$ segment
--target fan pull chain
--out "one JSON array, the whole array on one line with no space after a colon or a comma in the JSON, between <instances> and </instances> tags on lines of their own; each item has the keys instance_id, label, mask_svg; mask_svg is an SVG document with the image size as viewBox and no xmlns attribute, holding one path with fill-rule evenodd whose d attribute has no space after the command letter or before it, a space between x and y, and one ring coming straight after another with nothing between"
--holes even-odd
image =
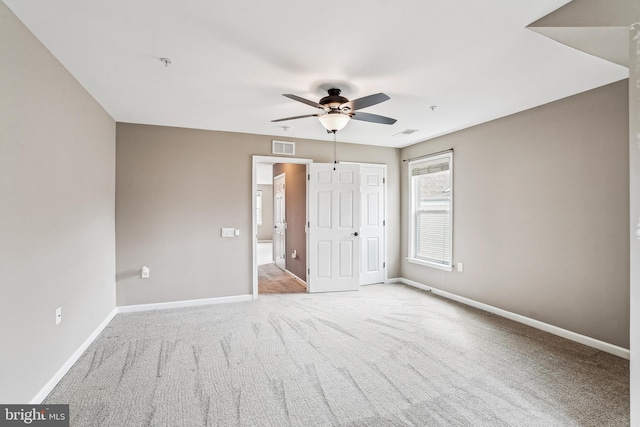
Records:
<instances>
[{"instance_id":1,"label":"fan pull chain","mask_svg":"<svg viewBox=\"0 0 640 427\"><path fill-rule=\"evenodd\" d=\"M336 168L337 161L336 152L336 131L333 131L334 139L334 167L333 169L335 172Z\"/></svg>"}]
</instances>

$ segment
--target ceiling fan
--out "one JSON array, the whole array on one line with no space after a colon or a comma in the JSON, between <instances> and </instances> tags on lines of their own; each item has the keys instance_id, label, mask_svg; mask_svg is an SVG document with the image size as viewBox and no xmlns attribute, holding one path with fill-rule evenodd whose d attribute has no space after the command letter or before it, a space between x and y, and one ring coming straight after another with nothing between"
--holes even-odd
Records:
<instances>
[{"instance_id":1,"label":"ceiling fan","mask_svg":"<svg viewBox=\"0 0 640 427\"><path fill-rule=\"evenodd\" d=\"M310 117L318 117L322 124L329 133L334 133L344 128L350 119L383 124L391 125L395 123L396 119L369 113L357 111L391 99L384 93L375 94L349 101L346 97L340 96L341 90L336 88L332 88L328 90L328 96L323 97L318 103L292 94L282 94L284 96L322 110L322 113L302 115L273 120L271 122L278 122Z\"/></svg>"}]
</instances>

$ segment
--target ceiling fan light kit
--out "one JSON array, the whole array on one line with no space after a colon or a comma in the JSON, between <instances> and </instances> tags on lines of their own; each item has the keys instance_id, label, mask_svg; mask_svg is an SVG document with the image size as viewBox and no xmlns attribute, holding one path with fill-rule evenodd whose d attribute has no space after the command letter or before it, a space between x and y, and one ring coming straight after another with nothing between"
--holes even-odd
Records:
<instances>
[{"instance_id":1,"label":"ceiling fan light kit","mask_svg":"<svg viewBox=\"0 0 640 427\"><path fill-rule=\"evenodd\" d=\"M356 111L385 101L391 99L383 93L374 94L351 101L344 97L340 96L341 90L336 88L332 88L328 90L328 96L324 97L318 102L311 101L292 94L282 94L286 97L323 110L322 114L311 114L272 120L272 122L278 122L310 117L318 117L320 122L328 132L334 133L344 128L350 119L369 122L392 125L397 121L391 118L369 113L360 113Z\"/></svg>"},{"instance_id":2,"label":"ceiling fan light kit","mask_svg":"<svg viewBox=\"0 0 640 427\"><path fill-rule=\"evenodd\" d=\"M326 130L330 132L336 132L344 128L349 121L351 117L339 111L330 111L325 114L320 116L319 120Z\"/></svg>"}]
</instances>

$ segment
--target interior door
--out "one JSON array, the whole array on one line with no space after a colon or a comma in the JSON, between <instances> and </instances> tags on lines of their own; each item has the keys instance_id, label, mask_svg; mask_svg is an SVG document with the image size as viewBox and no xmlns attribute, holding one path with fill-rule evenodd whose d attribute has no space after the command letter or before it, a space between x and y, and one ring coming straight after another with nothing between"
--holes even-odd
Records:
<instances>
[{"instance_id":1,"label":"interior door","mask_svg":"<svg viewBox=\"0 0 640 427\"><path fill-rule=\"evenodd\" d=\"M281 174L274 178L273 184L274 192L274 220L273 243L274 261L276 265L283 270L286 270L286 223L285 200L285 174Z\"/></svg>"},{"instance_id":2,"label":"interior door","mask_svg":"<svg viewBox=\"0 0 640 427\"><path fill-rule=\"evenodd\" d=\"M385 266L384 247L385 232L384 211L384 188L385 168L381 165L361 165L361 236L361 274L360 283L364 285L384 282L385 278L384 270Z\"/></svg>"},{"instance_id":3,"label":"interior door","mask_svg":"<svg viewBox=\"0 0 640 427\"><path fill-rule=\"evenodd\" d=\"M323 292L359 290L360 252L359 225L360 221L360 178L359 165L351 164L328 164L310 163L309 168L308 209L309 215L308 232L308 253L309 257L308 292Z\"/></svg>"}]
</instances>

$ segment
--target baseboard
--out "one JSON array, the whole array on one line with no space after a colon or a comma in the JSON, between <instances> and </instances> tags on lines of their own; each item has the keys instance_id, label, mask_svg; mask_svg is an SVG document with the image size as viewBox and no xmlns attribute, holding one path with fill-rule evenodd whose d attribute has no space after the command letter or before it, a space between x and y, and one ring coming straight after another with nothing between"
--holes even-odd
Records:
<instances>
[{"instance_id":1,"label":"baseboard","mask_svg":"<svg viewBox=\"0 0 640 427\"><path fill-rule=\"evenodd\" d=\"M614 355L629 360L630 358L630 350L583 335L549 324L486 304L432 287L404 278L393 279L396 282L402 283L416 288L431 292L435 294L497 315L570 340ZM393 283L391 278L388 283Z\"/></svg>"},{"instance_id":2,"label":"baseboard","mask_svg":"<svg viewBox=\"0 0 640 427\"><path fill-rule=\"evenodd\" d=\"M253 295L247 294L249 295L242 295L222 297L199 299L146 304L135 305L119 306L117 308L117 313L126 313L177 308L189 307L234 302L248 301L253 299Z\"/></svg>"},{"instance_id":3,"label":"baseboard","mask_svg":"<svg viewBox=\"0 0 640 427\"><path fill-rule=\"evenodd\" d=\"M115 316L119 312L115 308L86 339L81 345L62 366L37 394L31 399L30 404L41 404L42 402L80 357L89 346L99 335Z\"/></svg>"},{"instance_id":4,"label":"baseboard","mask_svg":"<svg viewBox=\"0 0 640 427\"><path fill-rule=\"evenodd\" d=\"M303 280L299 277L293 273L288 270L285 269L284 271L295 279L297 280L306 286L306 281Z\"/></svg>"},{"instance_id":5,"label":"baseboard","mask_svg":"<svg viewBox=\"0 0 640 427\"><path fill-rule=\"evenodd\" d=\"M252 295L239 295L236 296L179 301L162 303L122 306L115 308L87 338L54 375L29 402L31 404L40 404L53 389L67 372L77 361L83 353L118 313L123 313L143 311L205 305L244 301L253 300Z\"/></svg>"}]
</instances>

